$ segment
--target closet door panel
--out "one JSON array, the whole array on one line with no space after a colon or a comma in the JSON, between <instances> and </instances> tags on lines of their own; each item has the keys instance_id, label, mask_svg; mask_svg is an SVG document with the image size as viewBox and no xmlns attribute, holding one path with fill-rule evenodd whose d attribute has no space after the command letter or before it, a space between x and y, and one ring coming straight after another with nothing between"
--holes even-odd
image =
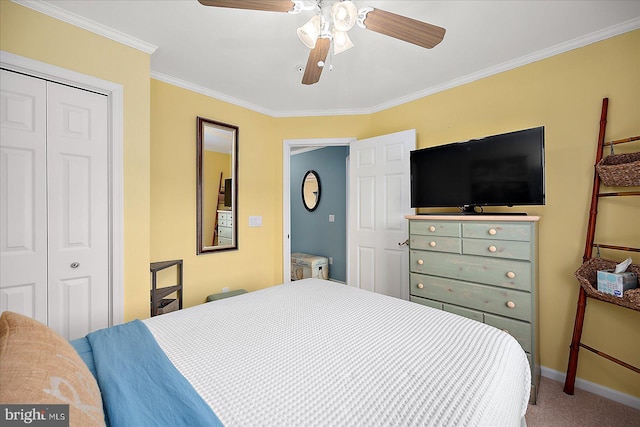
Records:
<instances>
[{"instance_id":1,"label":"closet door panel","mask_svg":"<svg viewBox=\"0 0 640 427\"><path fill-rule=\"evenodd\" d=\"M47 323L47 230L46 179L46 81L7 71L1 69L2 86L0 90L0 296L0 312L8 310L26 315L43 323Z\"/></svg>"},{"instance_id":2,"label":"closet door panel","mask_svg":"<svg viewBox=\"0 0 640 427\"><path fill-rule=\"evenodd\" d=\"M108 167L107 97L101 95L53 83L48 83L48 108L49 118L47 142L48 147L49 257L49 325L68 339L79 338L88 332L108 326L110 303L109 299L108 218Z\"/></svg>"}]
</instances>

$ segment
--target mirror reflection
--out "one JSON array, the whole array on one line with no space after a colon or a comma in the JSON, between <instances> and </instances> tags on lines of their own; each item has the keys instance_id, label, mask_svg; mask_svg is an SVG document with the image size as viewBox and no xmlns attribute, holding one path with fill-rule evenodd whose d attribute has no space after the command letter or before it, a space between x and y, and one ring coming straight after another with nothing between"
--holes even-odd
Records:
<instances>
[{"instance_id":1,"label":"mirror reflection","mask_svg":"<svg viewBox=\"0 0 640 427\"><path fill-rule=\"evenodd\" d=\"M318 174L312 170L308 170L303 179L302 186L302 197L303 203L306 209L311 212L315 210L319 204L321 193L321 189L320 180Z\"/></svg>"},{"instance_id":2,"label":"mirror reflection","mask_svg":"<svg viewBox=\"0 0 640 427\"><path fill-rule=\"evenodd\" d=\"M237 230L236 226L237 198L237 155L238 127L204 118L198 116L197 121L197 254L222 250L237 249Z\"/></svg>"}]
</instances>

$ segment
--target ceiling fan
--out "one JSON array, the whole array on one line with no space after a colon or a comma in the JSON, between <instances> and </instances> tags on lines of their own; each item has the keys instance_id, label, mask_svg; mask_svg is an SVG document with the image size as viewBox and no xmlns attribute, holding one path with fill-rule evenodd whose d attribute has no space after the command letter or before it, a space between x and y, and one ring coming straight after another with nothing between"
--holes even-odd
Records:
<instances>
[{"instance_id":1,"label":"ceiling fan","mask_svg":"<svg viewBox=\"0 0 640 427\"><path fill-rule=\"evenodd\" d=\"M318 0L197 0L206 6L288 13L293 14L313 10L317 13L297 30L298 38L311 50L304 71L302 83L306 85L318 83L332 42L334 47L334 54L339 54L354 46L347 32L357 23L360 27L429 49L440 43L444 37L446 29L434 25L371 7L365 7L358 10L351 0L330 1Z\"/></svg>"}]
</instances>

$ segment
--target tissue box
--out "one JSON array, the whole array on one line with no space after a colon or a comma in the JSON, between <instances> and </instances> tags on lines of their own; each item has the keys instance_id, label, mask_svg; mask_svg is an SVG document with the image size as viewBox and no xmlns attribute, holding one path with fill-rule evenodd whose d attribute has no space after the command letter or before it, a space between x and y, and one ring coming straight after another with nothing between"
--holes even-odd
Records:
<instances>
[{"instance_id":1,"label":"tissue box","mask_svg":"<svg viewBox=\"0 0 640 427\"><path fill-rule=\"evenodd\" d=\"M637 288L638 286L638 281L637 274L632 272L614 273L613 270L602 270L597 272L597 290L601 292L613 295L619 297L623 296L624 291Z\"/></svg>"}]
</instances>

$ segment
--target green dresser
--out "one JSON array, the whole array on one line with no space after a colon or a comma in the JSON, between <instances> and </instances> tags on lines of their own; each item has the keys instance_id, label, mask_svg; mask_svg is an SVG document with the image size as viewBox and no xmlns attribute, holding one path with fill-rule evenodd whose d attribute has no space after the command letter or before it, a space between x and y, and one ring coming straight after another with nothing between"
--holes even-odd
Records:
<instances>
[{"instance_id":1,"label":"green dresser","mask_svg":"<svg viewBox=\"0 0 640 427\"><path fill-rule=\"evenodd\" d=\"M410 277L410 301L458 314L497 327L512 335L521 344L529 359L532 373L532 390L530 402L535 404L540 376L538 326L537 267L537 216L512 216L417 215L409 217Z\"/></svg>"}]
</instances>

